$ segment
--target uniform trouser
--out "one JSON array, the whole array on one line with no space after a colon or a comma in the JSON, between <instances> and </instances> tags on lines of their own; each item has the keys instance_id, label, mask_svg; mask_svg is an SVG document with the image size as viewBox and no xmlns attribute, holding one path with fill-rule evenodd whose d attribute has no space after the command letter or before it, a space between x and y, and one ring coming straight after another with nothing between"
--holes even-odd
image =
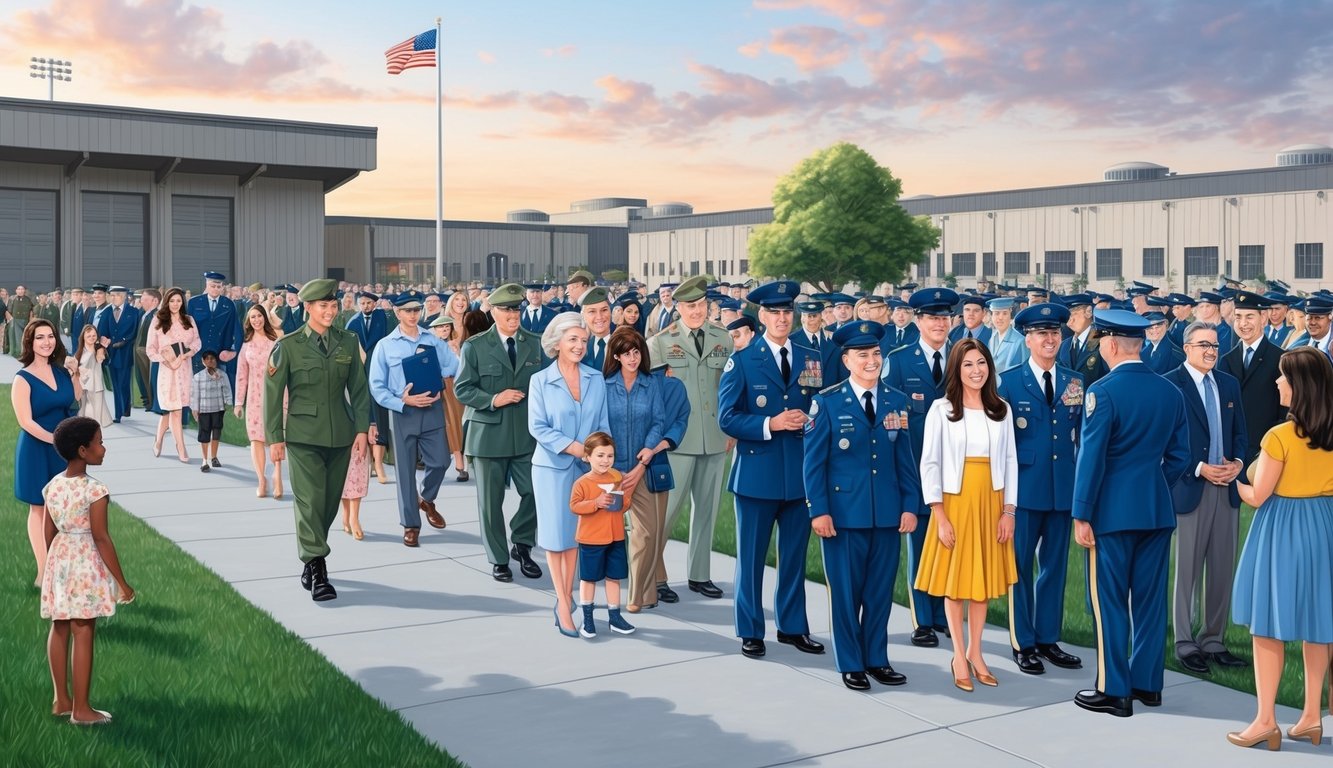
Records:
<instances>
[{"instance_id":1,"label":"uniform trouser","mask_svg":"<svg viewBox=\"0 0 1333 768\"><path fill-rule=\"evenodd\" d=\"M135 378L141 394L141 401L145 409L151 409L155 396L155 389L149 387L150 375L150 363L144 347L134 347L134 358Z\"/></svg>"},{"instance_id":2,"label":"uniform trouser","mask_svg":"<svg viewBox=\"0 0 1333 768\"><path fill-rule=\"evenodd\" d=\"M470 457L477 479L480 504L480 526L484 548L491 565L507 565L510 558L505 532L503 505L507 481L511 480L520 497L519 506L510 523L510 531L514 544L531 547L536 543L537 519L531 477L531 455L510 457Z\"/></svg>"},{"instance_id":3,"label":"uniform trouser","mask_svg":"<svg viewBox=\"0 0 1333 768\"><path fill-rule=\"evenodd\" d=\"M377 438L374 445L387 446L392 446L392 437L393 431L390 424L389 410L377 403L373 405L376 416L377 434Z\"/></svg>"},{"instance_id":4,"label":"uniform trouser","mask_svg":"<svg viewBox=\"0 0 1333 768\"><path fill-rule=\"evenodd\" d=\"M701 582L711 580L710 570L713 535L727 453L693 455L670 452L668 458L675 485L668 494L666 502L668 513L665 529L668 533L672 530L686 500L691 501L691 521L688 545L688 580ZM656 582L664 584L669 580L664 560L656 570Z\"/></svg>"},{"instance_id":5,"label":"uniform trouser","mask_svg":"<svg viewBox=\"0 0 1333 768\"><path fill-rule=\"evenodd\" d=\"M437 496L445 473L449 454L444 428L442 404L438 401L430 407L405 406L402 413L391 411L389 417L392 429L400 523L405 528L421 528L419 498L433 502ZM416 458L418 454L425 466L420 496L416 484Z\"/></svg>"},{"instance_id":6,"label":"uniform trouser","mask_svg":"<svg viewBox=\"0 0 1333 768\"><path fill-rule=\"evenodd\" d=\"M1229 616L1238 537L1238 508L1231 506L1228 488L1206 483L1199 506L1192 513L1177 516L1173 624L1176 656L1182 658L1194 652L1215 653L1227 650L1223 640ZM1199 631L1194 633L1195 593L1199 591Z\"/></svg>"},{"instance_id":7,"label":"uniform trouser","mask_svg":"<svg viewBox=\"0 0 1333 768\"><path fill-rule=\"evenodd\" d=\"M893 602L893 592L900 558L901 538L897 528L837 528L835 536L820 539L832 613L832 640L836 666L839 672L860 672L869 668L887 666L887 626Z\"/></svg>"},{"instance_id":8,"label":"uniform trouser","mask_svg":"<svg viewBox=\"0 0 1333 768\"><path fill-rule=\"evenodd\" d=\"M328 447L288 442L286 446L286 454L289 461L297 537L298 553L302 561L309 562L314 558L327 556L330 551L327 540L328 529L338 514L352 446Z\"/></svg>"},{"instance_id":9,"label":"uniform trouser","mask_svg":"<svg viewBox=\"0 0 1333 768\"><path fill-rule=\"evenodd\" d=\"M631 521L628 545L630 576L629 596L626 602L641 605L652 605L658 602L656 588L658 571L662 566L663 549L665 544L668 492L654 493L648 490L646 481L641 480L635 487L630 502L629 514Z\"/></svg>"},{"instance_id":10,"label":"uniform trouser","mask_svg":"<svg viewBox=\"0 0 1333 768\"><path fill-rule=\"evenodd\" d=\"M119 419L125 416L129 416L131 411L131 384L133 368L133 363L127 359L122 366L109 366L112 382L114 409L114 418Z\"/></svg>"},{"instance_id":11,"label":"uniform trouser","mask_svg":"<svg viewBox=\"0 0 1333 768\"><path fill-rule=\"evenodd\" d=\"M1017 512L1014 540L1015 556L1018 573L1018 582L1009 592L1010 639L1013 650L1033 649L1037 645L1055 644L1059 641L1062 627L1069 546L1072 518L1069 511L1041 511L1019 508Z\"/></svg>"},{"instance_id":12,"label":"uniform trouser","mask_svg":"<svg viewBox=\"0 0 1333 768\"><path fill-rule=\"evenodd\" d=\"M944 627L948 625L944 610L944 597L930 595L925 591L914 588L921 555L926 541L929 519L929 514L919 514L916 528L909 534L908 593L909 606L914 630L923 627Z\"/></svg>"},{"instance_id":13,"label":"uniform trouser","mask_svg":"<svg viewBox=\"0 0 1333 768\"><path fill-rule=\"evenodd\" d=\"M777 631L783 634L808 634L809 628L806 614L805 579L806 550L812 528L805 499L783 500L760 499L736 494L735 499L737 538L737 558L735 582L735 618L736 636L743 638L762 639L766 633L762 597L764 570L773 528L777 524L777 580L774 599Z\"/></svg>"},{"instance_id":14,"label":"uniform trouser","mask_svg":"<svg viewBox=\"0 0 1333 768\"><path fill-rule=\"evenodd\" d=\"M1093 609L1097 641L1098 663L1096 689L1109 696L1128 697L1133 689L1159 693L1163 686L1165 654L1167 577L1172 528L1096 534L1096 544L1087 554L1088 590Z\"/></svg>"},{"instance_id":15,"label":"uniform trouser","mask_svg":"<svg viewBox=\"0 0 1333 768\"><path fill-rule=\"evenodd\" d=\"M8 322L9 349L10 353L16 357L21 353L22 345L22 338L29 320L15 318Z\"/></svg>"}]
</instances>

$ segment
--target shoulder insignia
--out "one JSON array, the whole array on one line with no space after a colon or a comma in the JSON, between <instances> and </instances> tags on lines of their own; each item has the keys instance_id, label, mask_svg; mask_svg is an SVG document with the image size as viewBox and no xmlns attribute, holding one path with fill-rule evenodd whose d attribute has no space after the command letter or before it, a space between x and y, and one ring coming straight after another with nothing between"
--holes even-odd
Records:
<instances>
[{"instance_id":1,"label":"shoulder insignia","mask_svg":"<svg viewBox=\"0 0 1333 768\"><path fill-rule=\"evenodd\" d=\"M735 364L735 357L729 357L724 367L724 372L730 372L734 368Z\"/></svg>"},{"instance_id":2,"label":"shoulder insignia","mask_svg":"<svg viewBox=\"0 0 1333 768\"><path fill-rule=\"evenodd\" d=\"M819 400L812 400L808 414L812 418L818 414L819 410Z\"/></svg>"},{"instance_id":3,"label":"shoulder insignia","mask_svg":"<svg viewBox=\"0 0 1333 768\"><path fill-rule=\"evenodd\" d=\"M267 374L270 378L274 376L278 373L278 367L280 363L281 343L281 339L273 345L268 361Z\"/></svg>"},{"instance_id":4,"label":"shoulder insignia","mask_svg":"<svg viewBox=\"0 0 1333 768\"><path fill-rule=\"evenodd\" d=\"M1090 391L1085 394L1084 407L1085 416L1091 417L1096 407L1096 400L1095 393Z\"/></svg>"},{"instance_id":5,"label":"shoulder insignia","mask_svg":"<svg viewBox=\"0 0 1333 768\"><path fill-rule=\"evenodd\" d=\"M821 390L819 394L825 395L833 394L842 387L842 382L839 383L832 385Z\"/></svg>"}]
</instances>

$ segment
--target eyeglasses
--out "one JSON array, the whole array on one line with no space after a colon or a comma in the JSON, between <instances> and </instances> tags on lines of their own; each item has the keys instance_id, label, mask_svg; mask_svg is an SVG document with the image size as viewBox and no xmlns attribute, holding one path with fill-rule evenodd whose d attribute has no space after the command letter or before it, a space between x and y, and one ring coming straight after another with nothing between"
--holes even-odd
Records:
<instances>
[{"instance_id":1,"label":"eyeglasses","mask_svg":"<svg viewBox=\"0 0 1333 768\"><path fill-rule=\"evenodd\" d=\"M1215 351L1221 348L1219 344L1207 342L1199 342L1197 343L1186 343L1185 346L1192 346L1200 348L1206 352L1211 351Z\"/></svg>"}]
</instances>

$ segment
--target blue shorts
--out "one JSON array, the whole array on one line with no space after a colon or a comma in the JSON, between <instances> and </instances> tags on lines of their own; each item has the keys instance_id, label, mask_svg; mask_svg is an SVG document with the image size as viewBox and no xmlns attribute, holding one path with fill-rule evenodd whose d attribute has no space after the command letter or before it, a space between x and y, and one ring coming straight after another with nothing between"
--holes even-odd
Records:
<instances>
[{"instance_id":1,"label":"blue shorts","mask_svg":"<svg viewBox=\"0 0 1333 768\"><path fill-rule=\"evenodd\" d=\"M580 581L597 582L604 579L621 580L628 578L628 560L624 540L601 545L579 543Z\"/></svg>"}]
</instances>

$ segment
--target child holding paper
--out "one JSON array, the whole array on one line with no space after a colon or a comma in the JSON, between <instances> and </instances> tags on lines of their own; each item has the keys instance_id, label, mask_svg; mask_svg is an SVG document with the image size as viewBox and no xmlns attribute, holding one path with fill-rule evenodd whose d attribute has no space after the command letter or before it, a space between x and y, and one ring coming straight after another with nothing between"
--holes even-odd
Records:
<instances>
[{"instance_id":1,"label":"child holding paper","mask_svg":"<svg viewBox=\"0 0 1333 768\"><path fill-rule=\"evenodd\" d=\"M584 638L596 637L596 630L593 618L593 601L597 582L604 580L609 612L609 626L612 631L621 634L631 634L636 630L620 614L620 580L628 577L628 560L625 543L623 492L620 488L622 476L613 466L615 458L614 440L607 433L598 431L591 434L584 442L585 459L592 469L576 481L571 491L570 506L572 512L580 516L575 537L579 545L580 601L583 612L583 624L579 631Z\"/></svg>"}]
</instances>

